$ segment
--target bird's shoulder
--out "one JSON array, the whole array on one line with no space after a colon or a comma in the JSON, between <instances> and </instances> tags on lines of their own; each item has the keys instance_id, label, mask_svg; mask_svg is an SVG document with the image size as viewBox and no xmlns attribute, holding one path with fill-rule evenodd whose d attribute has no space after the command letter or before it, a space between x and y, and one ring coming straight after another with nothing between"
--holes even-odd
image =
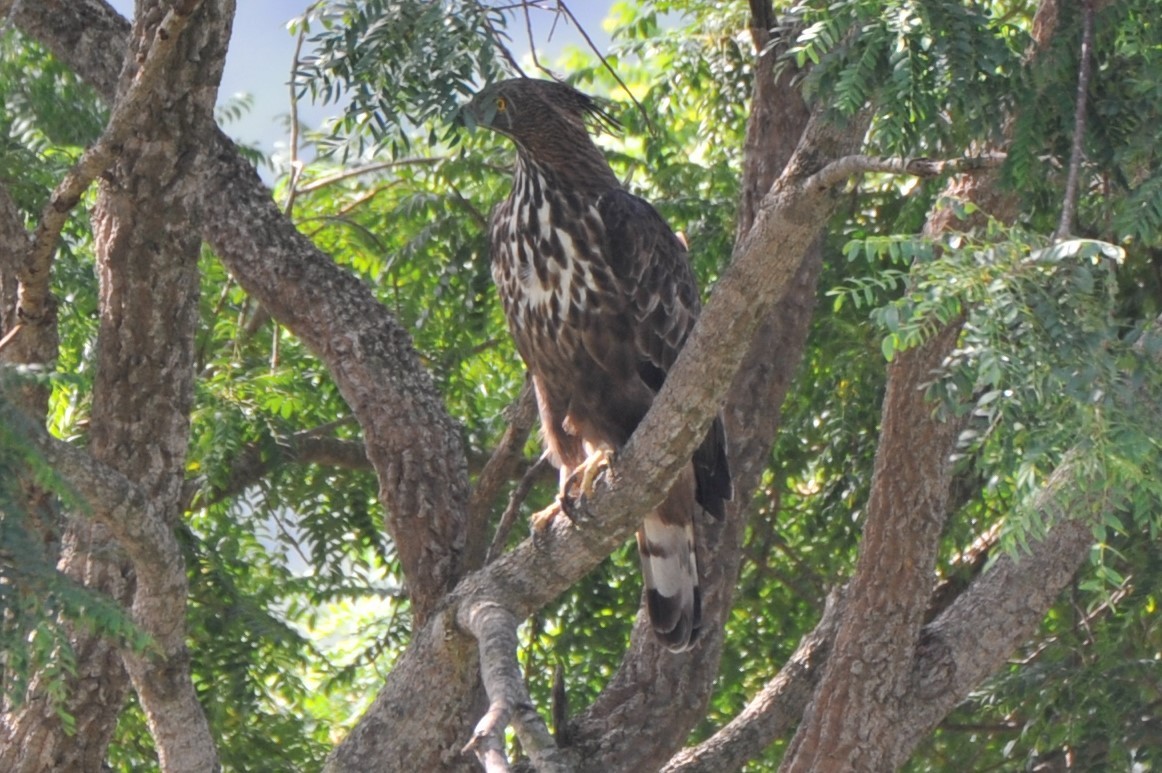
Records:
<instances>
[{"instance_id":1,"label":"bird's shoulder","mask_svg":"<svg viewBox=\"0 0 1162 773\"><path fill-rule=\"evenodd\" d=\"M678 237L665 220L649 202L623 189L617 189L604 193L595 204L605 232L606 259L618 279L630 283L639 291L644 289L670 296L682 306L696 311L699 302L696 281L690 266L685 243Z\"/></svg>"}]
</instances>

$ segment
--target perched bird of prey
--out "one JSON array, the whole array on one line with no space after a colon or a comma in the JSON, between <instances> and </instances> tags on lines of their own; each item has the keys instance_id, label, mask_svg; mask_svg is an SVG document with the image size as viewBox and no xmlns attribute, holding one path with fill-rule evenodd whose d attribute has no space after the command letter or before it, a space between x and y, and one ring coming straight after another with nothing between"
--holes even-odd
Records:
<instances>
[{"instance_id":1,"label":"perched bird of prey","mask_svg":"<svg viewBox=\"0 0 1162 773\"><path fill-rule=\"evenodd\" d=\"M492 272L516 347L532 375L548 455L560 471L561 495L578 486L588 494L597 474L629 439L663 384L699 313L699 296L684 244L649 203L625 191L587 131L587 120L617 125L590 97L562 83L518 77L485 87L464 109L465 122L488 127L512 139L518 149L511 194L492 213L490 225ZM732 491L720 416L663 502L645 517L637 536L650 619L657 636L670 650L683 651L694 643L701 623L701 602L693 526L699 507L720 519Z\"/></svg>"}]
</instances>

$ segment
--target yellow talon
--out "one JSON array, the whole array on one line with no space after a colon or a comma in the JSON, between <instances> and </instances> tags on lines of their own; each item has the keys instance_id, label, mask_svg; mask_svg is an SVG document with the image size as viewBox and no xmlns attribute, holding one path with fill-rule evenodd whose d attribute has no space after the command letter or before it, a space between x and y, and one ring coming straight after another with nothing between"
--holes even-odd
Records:
<instances>
[{"instance_id":1,"label":"yellow talon","mask_svg":"<svg viewBox=\"0 0 1162 773\"><path fill-rule=\"evenodd\" d=\"M531 526L534 535L546 532L550 527L554 519L559 513L563 512L563 503L559 494L550 505L532 514L530 518Z\"/></svg>"},{"instance_id":2,"label":"yellow talon","mask_svg":"<svg viewBox=\"0 0 1162 773\"><path fill-rule=\"evenodd\" d=\"M609 468L612 457L612 451L602 448L591 453L573 473L572 478L580 477L578 483L580 488L579 495L587 497L592 495L596 480L601 472Z\"/></svg>"}]
</instances>

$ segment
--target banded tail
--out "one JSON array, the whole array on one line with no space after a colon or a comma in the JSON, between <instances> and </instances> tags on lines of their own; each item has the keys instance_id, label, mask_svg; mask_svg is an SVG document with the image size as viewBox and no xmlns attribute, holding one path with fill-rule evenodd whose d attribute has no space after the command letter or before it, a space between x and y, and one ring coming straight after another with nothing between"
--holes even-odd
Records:
<instances>
[{"instance_id":1,"label":"banded tail","mask_svg":"<svg viewBox=\"0 0 1162 773\"><path fill-rule=\"evenodd\" d=\"M649 617L655 633L663 644L674 653L689 649L696 641L701 625L701 596L695 546L694 517L700 507L695 497L695 483L692 467L681 474L667 497L656 510L647 515L637 533L637 537Z\"/></svg>"}]
</instances>

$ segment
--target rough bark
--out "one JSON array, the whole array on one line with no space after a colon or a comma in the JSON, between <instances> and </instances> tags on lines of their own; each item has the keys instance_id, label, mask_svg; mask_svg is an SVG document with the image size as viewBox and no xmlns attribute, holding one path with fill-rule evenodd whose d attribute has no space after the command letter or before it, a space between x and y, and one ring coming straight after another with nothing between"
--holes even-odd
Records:
<instances>
[{"instance_id":1,"label":"rough bark","mask_svg":"<svg viewBox=\"0 0 1162 773\"><path fill-rule=\"evenodd\" d=\"M920 737L904 721L906 715L933 701L935 676L922 669L933 667L920 656L938 651L929 628L923 628L932 593L938 541L947 516L956 424L942 420L924 398L922 386L955 346L963 319L955 320L919 347L904 353L890 366L875 466L858 564L847 594L848 605L820 683L787 752L782 769L789 771L843 771L892 769L904 763ZM978 222L987 214L1006 222L1016 216L1016 198L1002 188L994 171L952 179L944 195L978 204ZM1034 46L1026 56L1031 59L1048 44L1055 26L1044 21L1056 17L1054 0L1048 0L1039 11ZM933 211L924 230L933 237L951 228L972 225L957 222L950 208ZM1022 620L1017 635L1029 636L1036 621ZM942 652L945 664L959 656L948 651ZM1040 596L1043 614L1053 599ZM1067 561L1069 576L1078 564ZM992 573L973 584L988 583ZM980 671L978 681L990 672Z\"/></svg>"},{"instance_id":2,"label":"rough bark","mask_svg":"<svg viewBox=\"0 0 1162 773\"><path fill-rule=\"evenodd\" d=\"M204 182L207 229L203 236L241 286L324 362L363 430L367 454L380 479L380 498L387 513L388 527L403 564L416 621L422 623L464 572L468 486L465 457L458 429L448 415L427 371L422 367L405 330L374 297L369 288L314 247L281 212L251 166L222 132L215 132L208 153L193 160ZM110 60L127 46L125 21L102 0L87 0L79 4L52 1L41 4L0 2L0 13L10 6L11 17L21 30L37 39L109 100L114 98L115 80L109 78Z\"/></svg>"},{"instance_id":3,"label":"rough bark","mask_svg":"<svg viewBox=\"0 0 1162 773\"><path fill-rule=\"evenodd\" d=\"M89 181L99 173L103 176L93 217L100 286L99 326L89 448L92 460L140 485L145 501L123 517L112 517L113 505L98 498L87 501L94 512L74 515L63 541L61 569L66 574L131 606L134 620L152 637L157 648L145 654L118 653L110 642L82 632L74 639L79 675L65 707L77 720L77 733L68 735L57 720L45 720L45 700L37 695L3 719L6 741L0 754L0 765L12 770L98 769L127 691L123 655L156 742L163 770L216 770L215 746L190 678L185 641L186 576L183 558L172 529L178 521L193 388L193 334L196 326L202 185L191 163L213 124L213 108L233 12L233 0L210 0L203 8L199 2L142 5L131 39L118 49L126 54L108 128L59 187L41 219L21 273L21 307L26 317L46 306L48 274L60 224ZM76 9L82 16L93 8L88 5Z\"/></svg>"},{"instance_id":4,"label":"rough bark","mask_svg":"<svg viewBox=\"0 0 1162 773\"><path fill-rule=\"evenodd\" d=\"M848 603L818 690L788 753L784 768L789 771L882 770L891 768L882 747L873 740L891 736L912 694L913 658L932 584L939 538L945 519L951 466L948 460L958 433L957 422L936 417L920 385L929 380L956 343L961 325L950 325L921 346L900 355L891 366L859 560L848 593Z\"/></svg>"},{"instance_id":5,"label":"rough bark","mask_svg":"<svg viewBox=\"0 0 1162 773\"><path fill-rule=\"evenodd\" d=\"M123 70L115 104L119 105L151 68L154 47L177 42L174 59L156 64L165 87L137 109L136 129L122 145L116 161L103 175L93 216L101 307L89 448L94 456L145 488L159 524L153 524L150 553L131 552L136 578L131 610L135 621L153 638L157 652L124 653L124 660L165 771L204 771L218 769L215 744L191 680L185 622L188 584L184 559L174 531L179 519L192 405L199 282L198 269L204 190L197 159L214 124L213 111L234 12L234 0L140 5L131 35L132 62L143 62L139 70L130 64ZM161 31L174 14L189 17L185 31Z\"/></svg>"}]
</instances>

